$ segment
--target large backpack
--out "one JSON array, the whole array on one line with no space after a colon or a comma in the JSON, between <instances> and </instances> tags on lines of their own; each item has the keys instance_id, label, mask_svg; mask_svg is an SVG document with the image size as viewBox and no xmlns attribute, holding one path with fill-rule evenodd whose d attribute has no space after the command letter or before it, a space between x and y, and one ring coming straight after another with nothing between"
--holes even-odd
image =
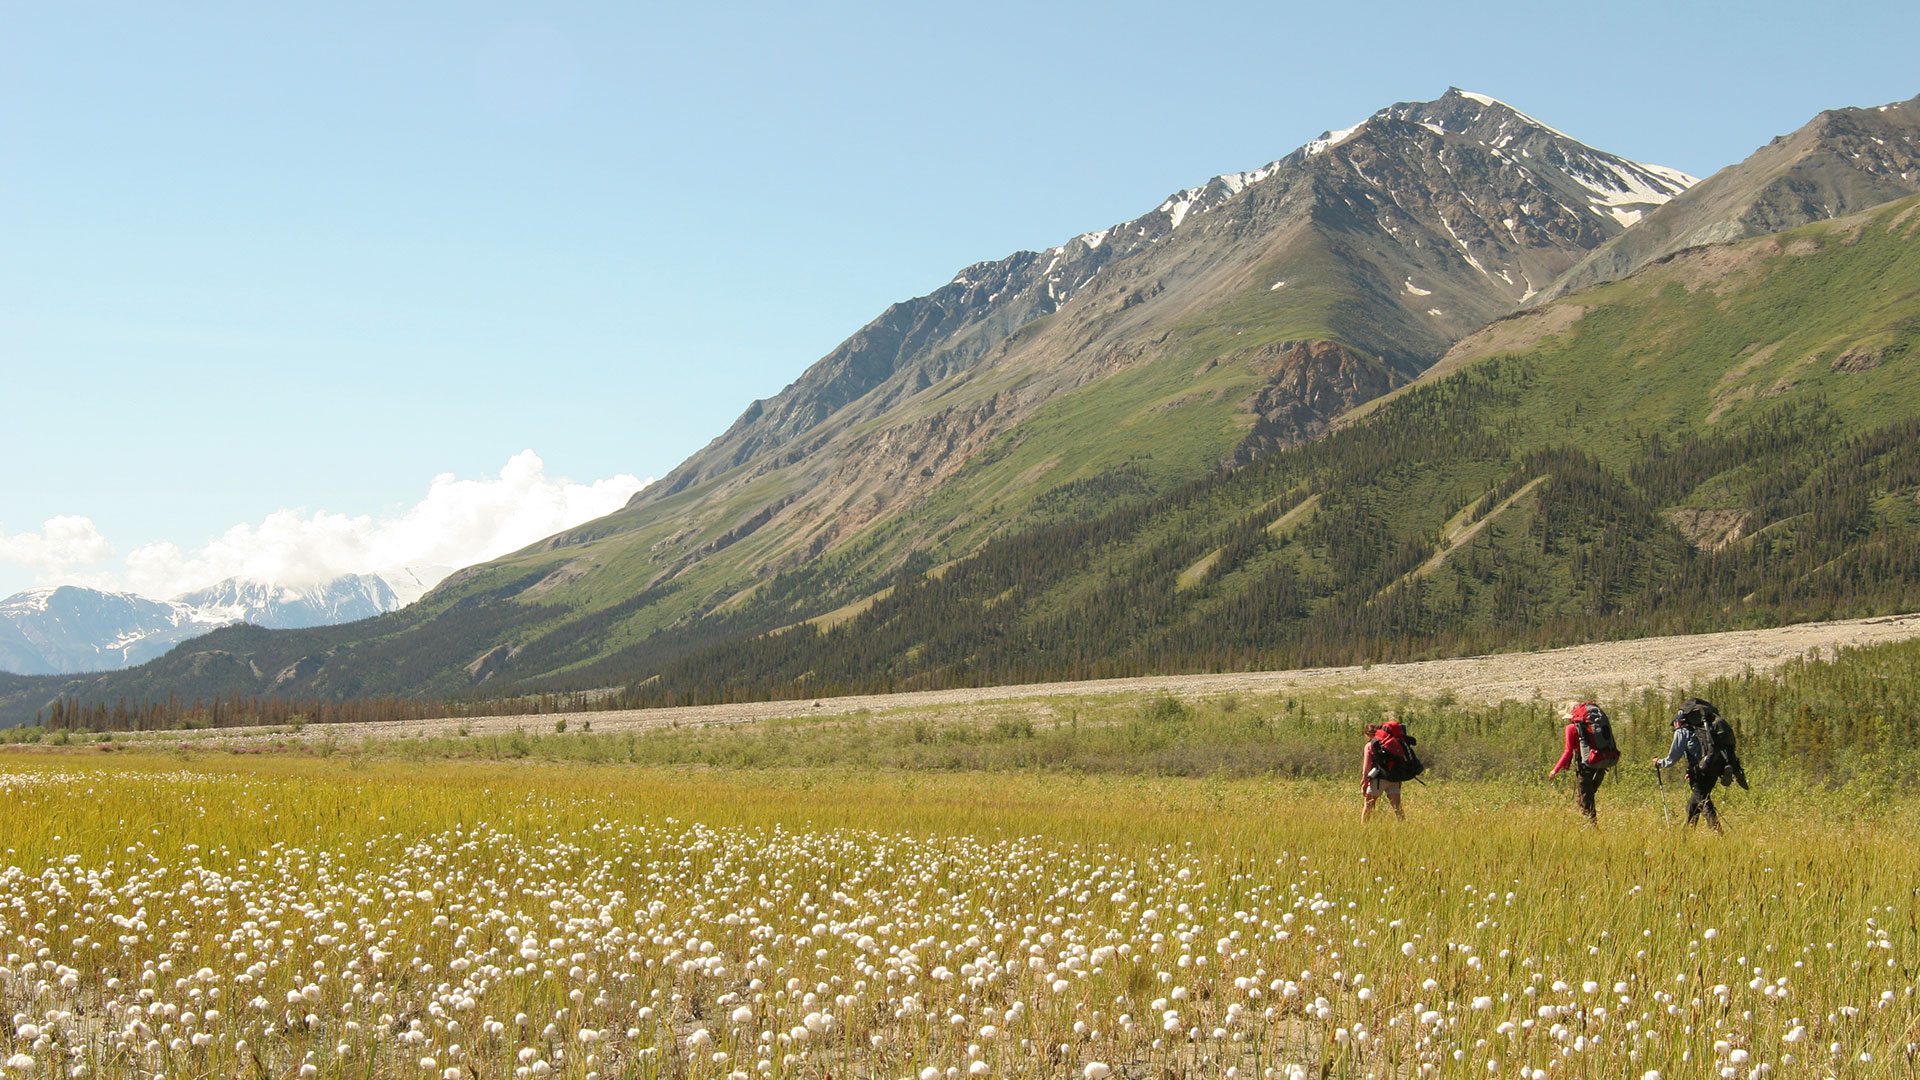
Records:
<instances>
[{"instance_id":1,"label":"large backpack","mask_svg":"<svg viewBox=\"0 0 1920 1080\"><path fill-rule=\"evenodd\" d=\"M1589 770L1603 772L1617 764L1621 755L1611 728L1610 719L1602 708L1595 703L1587 702L1576 706L1571 716L1578 736L1579 763Z\"/></svg>"},{"instance_id":2,"label":"large backpack","mask_svg":"<svg viewBox=\"0 0 1920 1080\"><path fill-rule=\"evenodd\" d=\"M1749 786L1737 752L1737 737L1730 724L1711 703L1703 699L1693 698L1684 703L1680 711L1698 733L1702 756L1699 768L1702 774L1723 785L1737 783L1744 788Z\"/></svg>"},{"instance_id":3,"label":"large backpack","mask_svg":"<svg viewBox=\"0 0 1920 1080\"><path fill-rule=\"evenodd\" d=\"M1374 767L1379 770L1382 779L1397 782L1413 780L1423 772L1425 767L1412 747L1416 740L1405 732L1404 728L1398 721L1390 721L1377 728L1373 738L1375 751L1373 757Z\"/></svg>"}]
</instances>

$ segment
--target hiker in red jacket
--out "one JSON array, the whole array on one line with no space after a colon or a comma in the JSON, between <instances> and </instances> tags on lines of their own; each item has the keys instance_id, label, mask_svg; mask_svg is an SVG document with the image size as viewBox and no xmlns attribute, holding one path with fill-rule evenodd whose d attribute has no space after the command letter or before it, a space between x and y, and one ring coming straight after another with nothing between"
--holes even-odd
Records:
<instances>
[{"instance_id":1,"label":"hiker in red jacket","mask_svg":"<svg viewBox=\"0 0 1920 1080\"><path fill-rule=\"evenodd\" d=\"M1385 794L1397 818L1404 820L1404 812L1401 800L1402 780L1418 774L1421 768L1411 747L1416 741L1397 719L1367 727L1368 740L1364 751L1362 764L1363 822L1369 820L1378 796Z\"/></svg>"},{"instance_id":2,"label":"hiker in red jacket","mask_svg":"<svg viewBox=\"0 0 1920 1080\"><path fill-rule=\"evenodd\" d=\"M1611 730L1610 721L1603 710L1594 702L1582 702L1569 707L1562 715L1566 721L1564 752L1547 776L1551 779L1572 765L1577 779L1576 804L1590 825L1597 825L1597 791L1607 772L1620 758Z\"/></svg>"}]
</instances>

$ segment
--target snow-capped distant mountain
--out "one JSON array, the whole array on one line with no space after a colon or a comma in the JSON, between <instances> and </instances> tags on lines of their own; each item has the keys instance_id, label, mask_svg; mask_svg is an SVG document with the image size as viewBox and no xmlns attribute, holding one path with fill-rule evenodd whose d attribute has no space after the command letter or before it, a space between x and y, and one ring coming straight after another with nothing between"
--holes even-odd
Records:
<instances>
[{"instance_id":1,"label":"snow-capped distant mountain","mask_svg":"<svg viewBox=\"0 0 1920 1080\"><path fill-rule=\"evenodd\" d=\"M381 614L402 606L394 589L378 575L346 575L320 585L295 587L231 578L217 584L176 598L178 602L220 619L223 625L242 621L273 629L297 629L359 620Z\"/></svg>"},{"instance_id":2,"label":"snow-capped distant mountain","mask_svg":"<svg viewBox=\"0 0 1920 1080\"><path fill-rule=\"evenodd\" d=\"M405 606L413 603L454 572L454 567L433 565L429 566L406 567L396 570L383 572L380 576L395 595L399 606Z\"/></svg>"},{"instance_id":3,"label":"snow-capped distant mountain","mask_svg":"<svg viewBox=\"0 0 1920 1080\"><path fill-rule=\"evenodd\" d=\"M291 629L341 623L372 617L404 606L437 580L438 567L406 572L399 587L377 575L346 575L320 585L293 587L233 579L167 601L76 586L30 589L0 601L0 670L22 675L79 673L132 667L158 657L180 643L226 625L248 622L270 628Z\"/></svg>"},{"instance_id":4,"label":"snow-capped distant mountain","mask_svg":"<svg viewBox=\"0 0 1920 1080\"><path fill-rule=\"evenodd\" d=\"M0 670L21 674L61 674L129 667L157 657L179 643L235 621L199 611L188 604L73 586L26 590L0 601Z\"/></svg>"}]
</instances>

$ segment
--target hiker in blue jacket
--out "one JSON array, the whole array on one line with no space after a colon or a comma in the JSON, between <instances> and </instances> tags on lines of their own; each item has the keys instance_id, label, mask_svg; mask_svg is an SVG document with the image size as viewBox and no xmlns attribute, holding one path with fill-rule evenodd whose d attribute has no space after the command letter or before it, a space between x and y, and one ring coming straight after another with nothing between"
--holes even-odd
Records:
<instances>
[{"instance_id":1,"label":"hiker in blue jacket","mask_svg":"<svg viewBox=\"0 0 1920 1080\"><path fill-rule=\"evenodd\" d=\"M1725 756L1710 750L1698 731L1689 721L1688 714L1683 711L1673 719L1674 736L1668 755L1653 762L1655 768L1669 768L1684 759L1687 765L1686 774L1690 791L1687 807L1687 825L1695 825L1703 814L1708 825L1717 832L1722 829L1712 798L1712 793L1726 766Z\"/></svg>"}]
</instances>

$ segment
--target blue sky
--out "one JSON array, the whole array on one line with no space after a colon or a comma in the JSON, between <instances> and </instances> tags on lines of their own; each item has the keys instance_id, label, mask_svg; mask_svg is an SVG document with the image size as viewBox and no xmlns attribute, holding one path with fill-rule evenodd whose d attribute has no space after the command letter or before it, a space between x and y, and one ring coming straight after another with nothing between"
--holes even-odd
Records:
<instances>
[{"instance_id":1,"label":"blue sky","mask_svg":"<svg viewBox=\"0 0 1920 1080\"><path fill-rule=\"evenodd\" d=\"M189 557L240 525L256 536L275 511L360 519L377 531L428 502L434 477L503 486L580 514L618 503L620 484L664 472L885 307L943 284L959 267L1127 219L1209 175L1256 166L1393 101L1435 97L1451 84L1494 95L1600 148L1705 176L1828 107L1903 99L1919 93L1920 4L1894 4L1391 5L968 4L508 5L35 4L0 1L0 469L0 593L61 577L127 583L127 554L169 543ZM86 519L85 561L51 559L46 521Z\"/></svg>"}]
</instances>

